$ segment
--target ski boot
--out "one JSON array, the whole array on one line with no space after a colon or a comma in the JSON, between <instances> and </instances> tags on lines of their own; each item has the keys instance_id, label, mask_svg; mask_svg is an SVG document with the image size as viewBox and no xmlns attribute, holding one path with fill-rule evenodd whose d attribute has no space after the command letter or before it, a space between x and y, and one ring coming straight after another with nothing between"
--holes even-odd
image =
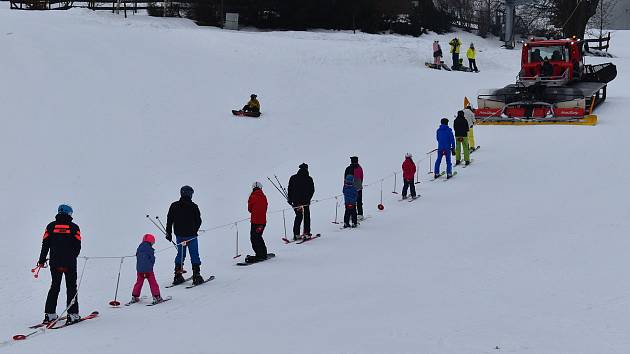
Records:
<instances>
[{"instance_id":1,"label":"ski boot","mask_svg":"<svg viewBox=\"0 0 630 354\"><path fill-rule=\"evenodd\" d=\"M453 174L451 173L449 174L447 174L447 179L448 179L452 178Z\"/></svg>"},{"instance_id":2,"label":"ski boot","mask_svg":"<svg viewBox=\"0 0 630 354\"><path fill-rule=\"evenodd\" d=\"M255 256L247 255L245 258L245 263L253 263L257 262L256 258Z\"/></svg>"},{"instance_id":3,"label":"ski boot","mask_svg":"<svg viewBox=\"0 0 630 354\"><path fill-rule=\"evenodd\" d=\"M345 224L344 223L343 228L349 228L352 226L349 224Z\"/></svg>"},{"instance_id":4,"label":"ski boot","mask_svg":"<svg viewBox=\"0 0 630 354\"><path fill-rule=\"evenodd\" d=\"M193 285L198 285L203 283L204 281L203 277L200 274L200 265L193 265L192 267L193 271L193 275L192 282L193 280Z\"/></svg>"},{"instance_id":5,"label":"ski boot","mask_svg":"<svg viewBox=\"0 0 630 354\"><path fill-rule=\"evenodd\" d=\"M66 325L71 325L79 322L81 318L79 314L68 314L67 318L66 319Z\"/></svg>"},{"instance_id":6,"label":"ski boot","mask_svg":"<svg viewBox=\"0 0 630 354\"><path fill-rule=\"evenodd\" d=\"M129 305L140 302L140 298L135 296L132 296L131 300L126 304Z\"/></svg>"},{"instance_id":7,"label":"ski boot","mask_svg":"<svg viewBox=\"0 0 630 354\"><path fill-rule=\"evenodd\" d=\"M294 235L293 240L293 241L297 241L302 239L302 237L298 235Z\"/></svg>"},{"instance_id":8,"label":"ski boot","mask_svg":"<svg viewBox=\"0 0 630 354\"><path fill-rule=\"evenodd\" d=\"M152 304L154 305L160 303L164 301L162 297L159 295L157 296L153 296L153 299Z\"/></svg>"},{"instance_id":9,"label":"ski boot","mask_svg":"<svg viewBox=\"0 0 630 354\"><path fill-rule=\"evenodd\" d=\"M357 223L353 223L351 227L354 228L355 228L359 225Z\"/></svg>"},{"instance_id":10,"label":"ski boot","mask_svg":"<svg viewBox=\"0 0 630 354\"><path fill-rule=\"evenodd\" d=\"M403 200L406 200L407 198L406 194L405 196L404 194L402 197Z\"/></svg>"},{"instance_id":11,"label":"ski boot","mask_svg":"<svg viewBox=\"0 0 630 354\"><path fill-rule=\"evenodd\" d=\"M182 266L180 265L176 265L175 268L174 274L174 278L172 283L173 285L177 285L182 283L186 281L185 280L182 274Z\"/></svg>"},{"instance_id":12,"label":"ski boot","mask_svg":"<svg viewBox=\"0 0 630 354\"><path fill-rule=\"evenodd\" d=\"M50 314L46 313L43 322L42 320L42 324L49 324L57 320L58 319L58 315L56 313L52 313Z\"/></svg>"},{"instance_id":13,"label":"ski boot","mask_svg":"<svg viewBox=\"0 0 630 354\"><path fill-rule=\"evenodd\" d=\"M363 221L365 219L363 215L358 215L358 219L359 221Z\"/></svg>"},{"instance_id":14,"label":"ski boot","mask_svg":"<svg viewBox=\"0 0 630 354\"><path fill-rule=\"evenodd\" d=\"M467 166L470 165L470 161L465 161L465 165Z\"/></svg>"},{"instance_id":15,"label":"ski boot","mask_svg":"<svg viewBox=\"0 0 630 354\"><path fill-rule=\"evenodd\" d=\"M455 165L456 166L461 164L461 160L456 160Z\"/></svg>"}]
</instances>

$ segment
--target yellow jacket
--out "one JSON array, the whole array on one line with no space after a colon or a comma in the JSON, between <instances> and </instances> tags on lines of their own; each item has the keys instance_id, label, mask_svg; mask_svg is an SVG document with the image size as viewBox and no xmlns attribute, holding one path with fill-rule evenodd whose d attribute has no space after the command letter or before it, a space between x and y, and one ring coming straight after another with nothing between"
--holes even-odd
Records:
<instances>
[{"instance_id":1,"label":"yellow jacket","mask_svg":"<svg viewBox=\"0 0 630 354\"><path fill-rule=\"evenodd\" d=\"M459 54L460 52L461 41L459 39L455 38L449 42L449 44L451 47L451 48L450 52Z\"/></svg>"},{"instance_id":2,"label":"yellow jacket","mask_svg":"<svg viewBox=\"0 0 630 354\"><path fill-rule=\"evenodd\" d=\"M252 100L251 98L247 104L250 108L251 109L255 109L259 111L260 109L260 104L258 100L253 98Z\"/></svg>"},{"instance_id":3,"label":"yellow jacket","mask_svg":"<svg viewBox=\"0 0 630 354\"><path fill-rule=\"evenodd\" d=\"M476 59L476 52L474 48L468 48L467 53L467 58L470 59Z\"/></svg>"}]
</instances>

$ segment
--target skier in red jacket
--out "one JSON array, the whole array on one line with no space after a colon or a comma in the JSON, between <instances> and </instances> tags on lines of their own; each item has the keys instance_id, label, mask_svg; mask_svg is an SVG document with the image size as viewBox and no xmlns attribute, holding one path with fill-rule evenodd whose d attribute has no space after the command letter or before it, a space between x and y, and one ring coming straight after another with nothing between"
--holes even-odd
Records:
<instances>
[{"instance_id":1,"label":"skier in red jacket","mask_svg":"<svg viewBox=\"0 0 630 354\"><path fill-rule=\"evenodd\" d=\"M408 152L405 156L405 159L402 165L403 175L403 180L404 184L402 192L402 198L405 199L407 198L407 192L409 188L411 195L412 198L416 198L416 193L415 189L414 178L416 171L416 166L412 158L412 154Z\"/></svg>"},{"instance_id":2,"label":"skier in red jacket","mask_svg":"<svg viewBox=\"0 0 630 354\"><path fill-rule=\"evenodd\" d=\"M267 249L264 240L262 236L266 225L266 216L268 205L267 199L262 190L262 184L259 182L254 182L252 186L252 192L248 200L248 210L251 214L251 225L250 238L255 255L256 256L247 256L245 261L248 263L252 263L268 259L267 258Z\"/></svg>"}]
</instances>

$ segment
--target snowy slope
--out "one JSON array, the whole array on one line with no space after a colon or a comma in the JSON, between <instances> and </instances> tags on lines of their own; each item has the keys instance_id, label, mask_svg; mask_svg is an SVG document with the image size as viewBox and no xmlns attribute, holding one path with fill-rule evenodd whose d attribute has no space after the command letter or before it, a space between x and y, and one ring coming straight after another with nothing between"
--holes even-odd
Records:
<instances>
[{"instance_id":1,"label":"snowy slope","mask_svg":"<svg viewBox=\"0 0 630 354\"><path fill-rule=\"evenodd\" d=\"M246 200L253 180L262 180L273 211L287 206L264 177L276 174L285 182L301 162L308 162L316 184L315 199L324 200L341 192L343 171L350 155L359 155L366 174L365 206L371 218L358 230L340 232L330 221L334 218L334 198L313 205L313 229L325 236L305 245L282 245L282 213L270 214L266 237L268 248L279 256L270 262L246 268L234 267L234 228L222 228L201 235L202 271L218 278L198 289L161 289L175 300L156 308L106 308L113 296L119 259L89 259L80 293L81 312L101 309L101 319L0 349L12 353L124 353L141 352L164 353L497 353L628 353L630 287L619 274L628 266L627 169L619 158L628 125L624 109L629 97L626 72L630 51L615 48L620 75L609 87L609 101L599 108L600 125L593 127L477 127L475 134L482 149L473 155L476 161L450 182L424 182L418 186L422 199L412 204L396 202L391 178L384 180L384 212L375 210L380 198L379 180L399 170L405 152L411 151L418 161L434 146L434 133L441 116L453 117L464 96L474 97L479 88L497 87L513 81L518 69L519 52L499 49L499 42L462 34L464 44L475 41L481 74L453 73L424 69L433 39L439 38L444 47L452 35L415 38L327 32L236 32L194 27L188 21L115 16L87 11L47 12L9 12L5 3L0 11L0 114L4 123L0 132L4 171L0 176L0 222L5 231L5 246L0 249L0 291L5 309L0 326L0 336L8 338L41 318L50 275L33 280L29 272L38 255L41 233L60 202L71 202L83 233L83 256L132 255L143 233L155 231L144 216L148 213L164 216L182 184L192 184L207 229L247 217ZM259 94L265 116L259 120L233 118L228 110L242 106L251 92ZM155 270L162 286L171 280L173 249L159 254ZM120 297L127 299L135 274L134 260L124 262ZM247 223L240 223L241 253L250 253ZM617 44L630 39L630 32L616 32ZM420 170L427 171L427 161L420 161ZM169 247L161 238L156 247Z\"/></svg>"}]
</instances>

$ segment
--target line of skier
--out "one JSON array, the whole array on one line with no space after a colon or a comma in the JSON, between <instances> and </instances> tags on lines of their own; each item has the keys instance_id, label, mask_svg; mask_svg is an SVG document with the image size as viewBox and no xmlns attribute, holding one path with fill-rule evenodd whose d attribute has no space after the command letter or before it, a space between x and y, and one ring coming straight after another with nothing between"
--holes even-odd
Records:
<instances>
[{"instance_id":1,"label":"line of skier","mask_svg":"<svg viewBox=\"0 0 630 354\"><path fill-rule=\"evenodd\" d=\"M63 204L58 207L55 220L47 225L43 237L38 263L38 267L45 268L47 262L51 273L51 284L46 301L43 324L55 323L60 319L56 313L57 302L62 280L65 276L66 290L66 323L71 324L80 321L77 282L77 261L81 248L81 234L79 226L73 221L73 208L69 205ZM166 240L176 245L177 253L174 260L174 272L173 285L184 283L184 264L188 251L190 255L193 286L205 283L201 273L201 259L199 253L199 233L202 222L200 208L192 201L194 189L187 185L180 188L180 198L171 204L168 211L166 225L163 230ZM446 157L447 177L452 176L451 153L456 156L456 165L460 164L462 149L465 165L470 163L469 145L475 150L472 107L468 106L465 110L458 112L454 124L455 134L448 125L448 118L443 118L436 133L438 157L435 164L435 178L439 177L442 156ZM315 190L314 184L306 163L301 163L296 174L290 177L287 190L274 184L294 210L293 241L312 237L311 228L310 206ZM268 202L261 182L253 182L247 206L251 215L250 239L254 255L245 257L248 264L267 260L267 249L263 236L267 223ZM343 186L344 206L344 228L356 227L363 218L363 188L364 172L357 156L351 156L349 164L344 171ZM155 235L145 234L136 251L136 268L137 274L130 303L139 302L144 280L148 281L154 304L164 301L153 270L155 262ZM402 165L403 179L402 198L406 200L408 191L413 199L417 197L414 179L417 169L411 153L407 153Z\"/></svg>"}]
</instances>

